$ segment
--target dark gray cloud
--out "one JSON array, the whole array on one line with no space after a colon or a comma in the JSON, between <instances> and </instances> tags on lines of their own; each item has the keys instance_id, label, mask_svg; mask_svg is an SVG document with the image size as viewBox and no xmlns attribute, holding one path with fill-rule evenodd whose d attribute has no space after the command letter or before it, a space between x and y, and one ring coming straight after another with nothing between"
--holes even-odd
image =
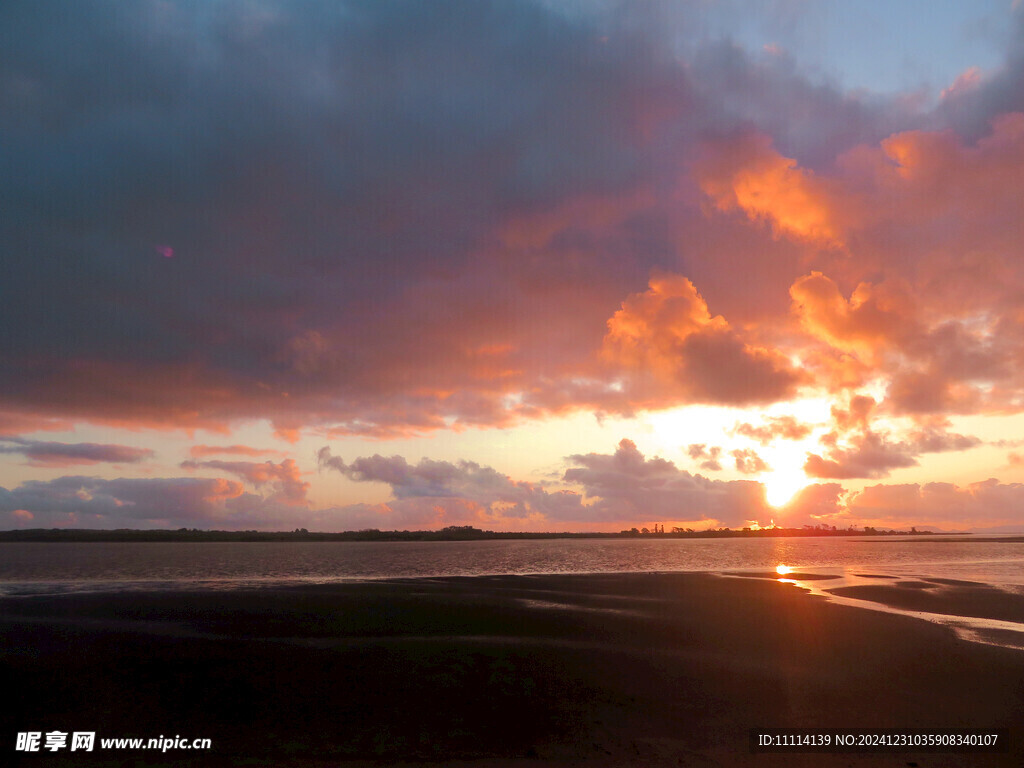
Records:
<instances>
[{"instance_id":1,"label":"dark gray cloud","mask_svg":"<svg viewBox=\"0 0 1024 768\"><path fill-rule=\"evenodd\" d=\"M13 437L0 437L0 454L19 454L28 459L31 464L42 466L65 466L75 464L114 463L137 463L153 457L155 451L135 447L112 444L80 443L67 443L31 440Z\"/></svg>"},{"instance_id":2,"label":"dark gray cloud","mask_svg":"<svg viewBox=\"0 0 1024 768\"><path fill-rule=\"evenodd\" d=\"M516 415L505 396L525 392L521 412L530 415L583 405L628 412L637 402L606 389L616 375L593 362L608 319L628 293L642 290L653 268L683 270L743 312L752 304L728 273L787 277L766 259L723 253L754 246L755 234L725 232L721 223L707 220L686 178L687 163L701 141L757 126L806 162L886 133L899 110L809 83L788 63L764 64L729 46L713 46L684 62L654 6L580 14L559 13L542 4L503 1L247 3L145 2L117 5L87 0L68 6L9 1L0 8L0 188L0 234L10 257L0 291L0 406L6 410L152 425L208 425L265 416L285 430L308 423L385 436L451 424L499 424ZM792 382L730 335L692 338L689 386L664 398L755 403L790 393ZM724 395L714 371L722 364L741 372ZM575 383L589 376L599 384L583 392Z\"/></svg>"},{"instance_id":3,"label":"dark gray cloud","mask_svg":"<svg viewBox=\"0 0 1024 768\"><path fill-rule=\"evenodd\" d=\"M519 290L492 295L508 277L500 261L474 269L475 251L512 215L531 212L578 193L611 194L631 189L653 166L635 123L648 98L685 109L687 85L665 50L625 35L601 44L594 31L530 4L500 2L247 4L143 3L117 7L85 1L68 13L29 3L5 4L1 13L0 104L4 173L0 196L10 213L2 231L14 267L0 287L0 321L14 332L0 336L4 391L9 403L58 409L110 418L115 400L126 419L213 419L298 411L297 420L372 414L381 397L415 400L406 380L411 369L430 386L450 376L437 360L466 364L466 349L487 343L518 314ZM402 405L389 400L378 419L429 423L433 414L464 410L435 396ZM575 268L610 279L644 276L647 267L597 252ZM129 377L134 398L96 390L100 381ZM444 341L463 318L478 328ZM513 281L529 279L530 265L514 268ZM162 384L171 369L178 376L172 387ZM72 372L65 359L82 361Z\"/></svg>"},{"instance_id":4,"label":"dark gray cloud","mask_svg":"<svg viewBox=\"0 0 1024 768\"><path fill-rule=\"evenodd\" d=\"M988 133L993 119L1002 114L1024 111L1024 14L1017 12L1011 16L1010 23L1013 27L1007 58L1002 67L990 72L978 72L976 78L968 78L963 87L951 89L929 117L928 125L932 128L952 128L972 143Z\"/></svg>"},{"instance_id":5,"label":"dark gray cloud","mask_svg":"<svg viewBox=\"0 0 1024 768\"><path fill-rule=\"evenodd\" d=\"M231 522L228 501L242 498L243 490L239 483L219 479L179 478L146 478L106 480L93 477L65 476L49 481L28 481L11 490L0 489L0 510L7 512L22 510L31 514L41 523L91 527L115 527L137 523L149 524L201 521L206 525Z\"/></svg>"}]
</instances>

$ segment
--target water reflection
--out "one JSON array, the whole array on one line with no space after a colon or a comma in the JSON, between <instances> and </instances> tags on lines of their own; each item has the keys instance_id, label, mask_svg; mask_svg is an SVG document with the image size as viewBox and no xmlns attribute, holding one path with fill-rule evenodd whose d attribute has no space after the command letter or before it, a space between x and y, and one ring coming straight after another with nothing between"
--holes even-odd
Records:
<instances>
[{"instance_id":1,"label":"water reflection","mask_svg":"<svg viewBox=\"0 0 1024 768\"><path fill-rule=\"evenodd\" d=\"M912 617L948 627L962 640L1015 649L1024 650L1024 622L1010 618L1024 616L1024 594L1015 585L1000 585L930 576L911 577L910 573L864 573L856 566L811 573L795 572L793 568L781 565L776 568L777 581L791 585L836 604ZM989 612L1003 613L1004 617L968 615L978 612L979 597L985 597ZM930 604L936 610L917 610L907 605L916 602Z\"/></svg>"}]
</instances>

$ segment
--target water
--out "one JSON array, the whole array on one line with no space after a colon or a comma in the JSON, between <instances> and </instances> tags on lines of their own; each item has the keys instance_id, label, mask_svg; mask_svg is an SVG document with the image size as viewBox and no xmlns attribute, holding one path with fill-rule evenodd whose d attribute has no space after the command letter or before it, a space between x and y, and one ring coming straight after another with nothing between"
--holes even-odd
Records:
<instances>
[{"instance_id":1,"label":"water","mask_svg":"<svg viewBox=\"0 0 1024 768\"><path fill-rule=\"evenodd\" d=\"M787 565L796 573L785 581L836 603L911 616L947 626L964 639L1024 650L1024 624L1011 621L908 610L872 600L833 595L827 590L845 586L877 586L924 579L948 579L985 584L1024 602L1024 541L1017 537L952 538L907 537L737 538L709 539L585 539L440 542L190 543L0 543L0 597L15 599L44 595L189 589L238 590L272 586L392 578L525 574L699 571L738 577L773 573L778 565ZM956 587L933 582L927 588L938 594ZM829 576L825 579L803 579L799 573ZM971 614L969 602L955 612Z\"/></svg>"},{"instance_id":2,"label":"water","mask_svg":"<svg viewBox=\"0 0 1024 768\"><path fill-rule=\"evenodd\" d=\"M191 543L0 543L0 596L76 591L200 588L234 589L271 584L407 577L563 573L770 570L783 563L801 571L882 573L911 578L929 577L977 581L1008 588L1024 587L1024 541L901 537L824 537L820 538L710 539L574 539L441 542Z\"/></svg>"}]
</instances>

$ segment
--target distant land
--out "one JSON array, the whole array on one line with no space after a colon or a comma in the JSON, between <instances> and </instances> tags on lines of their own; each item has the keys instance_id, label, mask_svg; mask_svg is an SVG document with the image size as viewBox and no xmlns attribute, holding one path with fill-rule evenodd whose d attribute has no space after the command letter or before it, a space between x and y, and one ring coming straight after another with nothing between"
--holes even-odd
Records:
<instances>
[{"instance_id":1,"label":"distant land","mask_svg":"<svg viewBox=\"0 0 1024 768\"><path fill-rule=\"evenodd\" d=\"M311 532L305 529L278 532L205 530L184 528L173 530L143 530L127 529L105 530L81 529L25 529L0 531L0 542L323 542L346 541L429 541L551 539L603 539L660 538L671 539L704 538L846 537L851 536L966 535L962 533L938 532L923 530L889 530L870 527L839 529L823 526L806 526L799 528L784 528L736 529L724 528L705 530L673 528L666 532L662 527L623 530L617 533L583 532L499 532L483 530L470 526L450 526L439 530L385 531L374 529L339 532Z\"/></svg>"}]
</instances>

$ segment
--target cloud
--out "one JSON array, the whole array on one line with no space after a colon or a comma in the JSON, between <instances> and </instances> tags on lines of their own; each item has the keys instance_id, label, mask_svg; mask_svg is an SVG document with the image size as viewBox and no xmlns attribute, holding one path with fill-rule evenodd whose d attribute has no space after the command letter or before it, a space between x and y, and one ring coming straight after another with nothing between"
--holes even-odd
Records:
<instances>
[{"instance_id":1,"label":"cloud","mask_svg":"<svg viewBox=\"0 0 1024 768\"><path fill-rule=\"evenodd\" d=\"M139 463L154 456L154 451L122 445L87 443L68 443L37 441L14 437L0 437L0 454L19 454L27 458L29 466L46 467L62 467L74 465L85 465L105 462L119 464Z\"/></svg>"},{"instance_id":2,"label":"cloud","mask_svg":"<svg viewBox=\"0 0 1024 768\"><path fill-rule=\"evenodd\" d=\"M243 3L209 9L176 2L117 9L87 0L59 19L26 6L4 10L0 23L12 34L0 65L1 146L11 167L0 194L18 202L18 215L5 219L2 235L20 257L0 289L0 320L21 332L3 337L2 403L11 410L158 427L222 428L234 421L268 417L286 433L306 424L385 436L441 428L452 422L501 424L505 396L563 372L557 349L535 348L554 326L543 317L531 328L532 307L560 284L567 296L583 274L603 296L553 301L548 311L570 335L590 321L599 341L612 292L648 273L651 264L619 259L609 243L566 244L531 252L525 243L502 254L500 233L512 223L587 194L611 206L639 189L690 103L687 79L667 43L636 27L599 44L595 20L571 19L535 3L456 2L420 7L349 3L265 4L259 14ZM476 354L484 348L512 350L506 367ZM622 222L607 235L617 243L636 233L636 222ZM58 57L39 50L39 40L51 40ZM616 29L630 20L607 18Z\"/></svg>"},{"instance_id":3,"label":"cloud","mask_svg":"<svg viewBox=\"0 0 1024 768\"><path fill-rule=\"evenodd\" d=\"M887 525L909 520L928 526L954 530L974 526L991 526L1021 524L1021 506L1024 501L1024 485L1017 483L1002 483L993 478L987 480L960 486L949 483L936 483L869 486L847 501L848 514L862 520Z\"/></svg>"},{"instance_id":4,"label":"cloud","mask_svg":"<svg viewBox=\"0 0 1024 768\"><path fill-rule=\"evenodd\" d=\"M941 91L940 98L944 100L960 96L978 87L982 80L982 72L978 66L971 66L960 74L951 85Z\"/></svg>"},{"instance_id":5,"label":"cloud","mask_svg":"<svg viewBox=\"0 0 1024 768\"><path fill-rule=\"evenodd\" d=\"M770 469L766 462L753 450L749 449L735 449L730 452L734 459L736 470L743 474L758 474L766 471Z\"/></svg>"},{"instance_id":6,"label":"cloud","mask_svg":"<svg viewBox=\"0 0 1024 768\"><path fill-rule=\"evenodd\" d=\"M943 423L933 423L911 430L903 440L892 441L889 434L864 428L843 439L839 432L831 432L822 437L821 442L828 447L825 458L817 454L809 454L803 470L809 477L837 479L886 477L892 470L918 465L917 457L922 454L952 451L964 451L979 445L983 442L977 437L945 432ZM840 411L840 419L846 418L846 414ZM863 400L857 404L863 407Z\"/></svg>"},{"instance_id":7,"label":"cloud","mask_svg":"<svg viewBox=\"0 0 1024 768\"><path fill-rule=\"evenodd\" d=\"M569 456L568 460L574 465L565 471L563 481L581 486L586 496L595 500L591 507L595 519L636 520L704 521L708 524L735 527L747 520L760 518L767 509L762 484L745 481L715 481L678 469L672 462L656 457L647 460L631 440L623 439L613 454L590 454Z\"/></svg>"},{"instance_id":8,"label":"cloud","mask_svg":"<svg viewBox=\"0 0 1024 768\"><path fill-rule=\"evenodd\" d=\"M318 452L319 467L336 470L355 482L377 482L389 485L395 500L387 505L395 518L404 522L433 520L466 521L489 524L515 522L532 524L540 521L589 520L589 514L581 508L581 496L571 492L549 491L535 483L513 480L491 468L467 461L453 462L424 459L412 466L401 456L384 457L380 455L356 458L350 464L332 454L328 446Z\"/></svg>"},{"instance_id":9,"label":"cloud","mask_svg":"<svg viewBox=\"0 0 1024 768\"><path fill-rule=\"evenodd\" d=\"M799 441L810 435L812 427L806 424L800 423L794 416L782 416L780 417L767 417L760 426L749 423L737 423L732 430L733 434L744 436L758 441L763 447L779 439Z\"/></svg>"},{"instance_id":10,"label":"cloud","mask_svg":"<svg viewBox=\"0 0 1024 768\"><path fill-rule=\"evenodd\" d=\"M855 395L850 398L847 409L835 406L831 406L831 416L838 430L844 432L856 429L864 430L868 429L872 414L874 414L877 404L873 397L862 395Z\"/></svg>"},{"instance_id":11,"label":"cloud","mask_svg":"<svg viewBox=\"0 0 1024 768\"><path fill-rule=\"evenodd\" d=\"M218 470L234 474L261 492L247 492L242 482L223 478L180 477L107 479L83 476L65 476L45 481L27 481L12 489L0 488L0 514L6 514L9 523L17 525L30 521L38 527L124 528L165 528L194 527L231 530L254 529L280 530L309 525L311 521L323 517L324 511L313 512L305 496L309 484L300 479L301 473L293 461L289 459L278 464L241 462L184 462L187 469Z\"/></svg>"},{"instance_id":12,"label":"cloud","mask_svg":"<svg viewBox=\"0 0 1024 768\"><path fill-rule=\"evenodd\" d=\"M768 222L776 236L790 236L842 247L845 227L840 214L842 208L828 182L817 177L811 171L799 168L795 159L785 157L776 151L767 135L754 133L735 140L728 140L707 146L694 171L701 189L719 212L742 211L750 220Z\"/></svg>"},{"instance_id":13,"label":"cloud","mask_svg":"<svg viewBox=\"0 0 1024 768\"><path fill-rule=\"evenodd\" d=\"M678 469L672 462L656 457L648 460L629 439L623 439L613 454L572 455L567 460L573 464L564 474L564 480L582 487L595 513L603 513L611 519L629 519L689 522L695 527L742 527L754 522L767 526L772 519L782 525L798 526L840 512L839 499L843 488L835 483L807 486L782 508L774 508L767 504L763 483L746 480L713 480Z\"/></svg>"},{"instance_id":14,"label":"cloud","mask_svg":"<svg viewBox=\"0 0 1024 768\"><path fill-rule=\"evenodd\" d=\"M124 478L112 480L79 476L66 476L48 481L27 481L12 490L0 489L0 511L11 513L15 517L24 517L20 511L29 512L38 525L45 527L52 525L111 528L140 526L153 527L199 524L203 527L231 526L245 522L244 516L237 520L233 514L233 504L244 500L242 485L236 482L220 479L176 478Z\"/></svg>"},{"instance_id":15,"label":"cloud","mask_svg":"<svg viewBox=\"0 0 1024 768\"><path fill-rule=\"evenodd\" d=\"M803 468L805 473L812 478L846 479L853 478L878 478L887 476L893 469L915 466L918 462L904 444L889 444L881 435L871 432L867 432L852 439L848 448L834 448L828 452L827 459L817 454L809 454Z\"/></svg>"},{"instance_id":16,"label":"cloud","mask_svg":"<svg viewBox=\"0 0 1024 768\"><path fill-rule=\"evenodd\" d=\"M772 254L788 265L800 255L702 214L691 166L711 137L727 145L741 127L762 127L748 143L782 202L789 188L813 201L822 175L805 163L889 134L889 106L871 106L803 77L784 56L765 63L730 45L697 45L680 58L679 39L655 6L568 14L542 3L450 2L419 7L356 3L220 4L214 9L174 2L118 8L87 0L59 18L28 5L6 4L0 19L11 39L0 60L0 151L9 167L0 194L18 207L0 229L17 260L0 288L0 323L20 329L0 342L0 405L6 412L137 427L226 430L232 423L267 418L285 437L308 425L328 433L394 437L465 425L501 425L578 407L621 411L673 402L759 403L787 396L798 378L769 346L753 339L732 310L754 314L779 303L728 276L737 273L779 282L790 276L755 254ZM685 273L697 284L711 286L734 325L703 327L676 342L687 365L681 388L615 390L623 372L599 359L607 318L656 271ZM787 232L834 229L830 218L809 224L776 210L763 213ZM817 136L789 119L796 108L824 127Z\"/></svg>"},{"instance_id":17,"label":"cloud","mask_svg":"<svg viewBox=\"0 0 1024 768\"><path fill-rule=\"evenodd\" d=\"M265 449L242 445L213 446L202 444L194 445L189 449L189 453L192 457L197 458L213 455L238 455L250 457L271 456L278 455L282 452L272 449Z\"/></svg>"},{"instance_id":18,"label":"cloud","mask_svg":"<svg viewBox=\"0 0 1024 768\"><path fill-rule=\"evenodd\" d=\"M700 461L699 467L707 471L721 471L722 466L719 460L722 450L721 446L713 446L709 449L706 448L706 444L690 444L687 449L688 456L695 461Z\"/></svg>"},{"instance_id":19,"label":"cloud","mask_svg":"<svg viewBox=\"0 0 1024 768\"><path fill-rule=\"evenodd\" d=\"M650 400L741 405L773 402L793 395L802 378L779 353L746 344L723 317L711 315L703 298L689 280L679 275L661 274L651 278L647 292L631 295L609 321L603 348L605 358L622 369L629 380L629 391Z\"/></svg>"},{"instance_id":20,"label":"cloud","mask_svg":"<svg viewBox=\"0 0 1024 768\"><path fill-rule=\"evenodd\" d=\"M0 412L0 435L15 435L37 431L66 431L74 428L73 422L66 420L49 418L28 413Z\"/></svg>"},{"instance_id":21,"label":"cloud","mask_svg":"<svg viewBox=\"0 0 1024 768\"><path fill-rule=\"evenodd\" d=\"M809 333L844 351L853 352L871 359L883 353L887 345L921 333L915 325L915 312L913 299L905 286L888 285L878 286L867 283L859 284L848 301L842 296L835 282L820 272L813 272L795 281L790 290L794 311Z\"/></svg>"},{"instance_id":22,"label":"cloud","mask_svg":"<svg viewBox=\"0 0 1024 768\"><path fill-rule=\"evenodd\" d=\"M1003 66L963 75L934 107L924 96L850 93L814 73L789 52L746 52L735 41L703 39L695 9L606 5L577 14L547 3L455 0L418 6L381 3L149 3L120 6L84 0L59 17L31 3L4 3L0 19L9 39L0 56L0 194L9 204L0 235L12 256L0 293L0 343L0 434L21 434L88 421L133 428L220 430L264 418L289 441L308 428L329 438L357 435L386 439L468 427L502 427L576 410L624 414L690 403L758 407L819 388L844 408L869 385L879 400L871 416L1019 412L1024 405L1024 267L1012 257L1024 244L1019 207L1024 191L1024 32L1018 20ZM818 453L819 473L883 472L916 457L910 436L902 449L858 439ZM784 439L788 426L769 421L749 429L752 440ZM228 445L222 455L259 458Z\"/></svg>"},{"instance_id":23,"label":"cloud","mask_svg":"<svg viewBox=\"0 0 1024 768\"><path fill-rule=\"evenodd\" d=\"M300 506L308 504L306 497L310 484L301 479L301 472L294 459L286 459L277 464L270 461L262 462L253 462L210 460L203 461L189 460L182 462L180 466L186 469L206 469L224 471L235 475L258 489L269 485L274 491L268 498L268 502L278 502L290 505Z\"/></svg>"},{"instance_id":24,"label":"cloud","mask_svg":"<svg viewBox=\"0 0 1024 768\"><path fill-rule=\"evenodd\" d=\"M318 453L321 467L335 470L358 482L381 482L390 485L394 499L373 513L377 528L397 525L484 524L549 530L567 521L605 528L637 525L655 520L706 526L737 526L756 518L767 522L770 515L761 484L747 481L718 482L678 469L672 462L659 458L646 459L630 440L622 440L614 453L570 455L562 479L565 489L553 491L534 483L513 480L491 468L465 461L455 463L425 459L411 465L402 457L366 456L347 462L324 448ZM352 511L364 514L367 510L361 507Z\"/></svg>"}]
</instances>

